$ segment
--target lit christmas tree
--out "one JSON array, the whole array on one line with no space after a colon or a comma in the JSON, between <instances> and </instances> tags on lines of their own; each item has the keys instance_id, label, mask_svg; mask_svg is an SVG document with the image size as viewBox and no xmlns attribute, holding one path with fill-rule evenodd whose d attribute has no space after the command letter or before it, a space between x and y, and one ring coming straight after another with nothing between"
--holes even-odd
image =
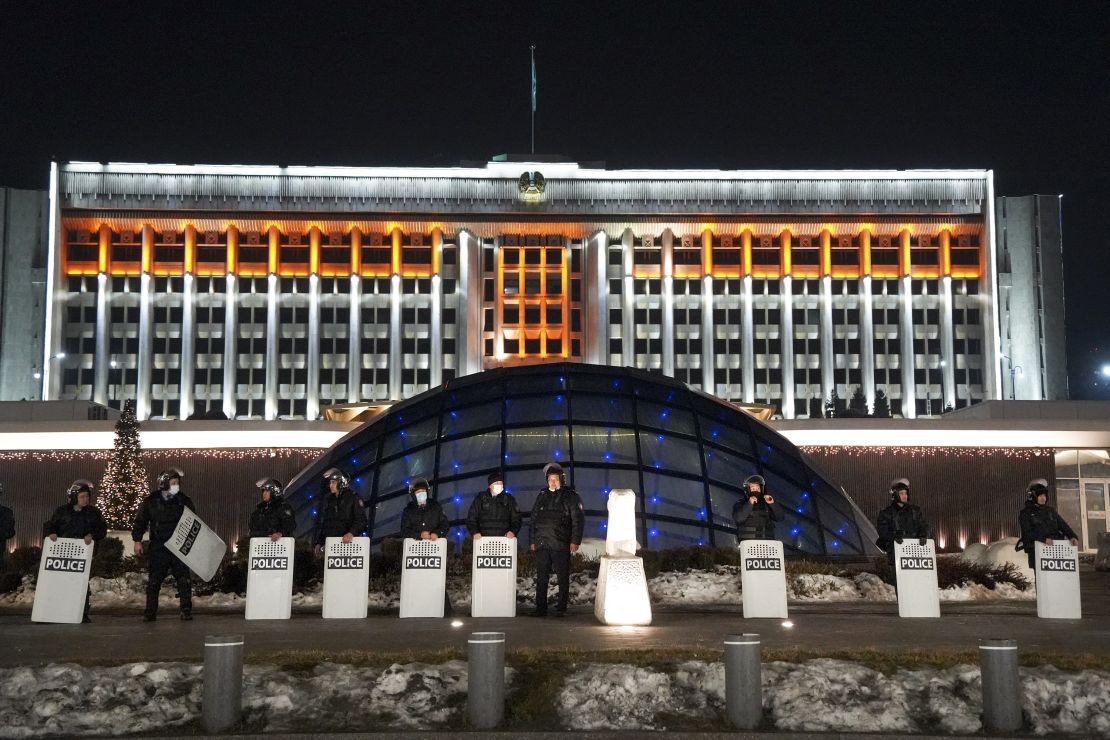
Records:
<instances>
[{"instance_id":1,"label":"lit christmas tree","mask_svg":"<svg viewBox=\"0 0 1110 740\"><path fill-rule=\"evenodd\" d=\"M146 471L143 464L139 433L140 427L135 415L132 401L125 401L121 414L115 426L116 434L113 453L100 484L98 505L107 520L109 530L131 530L140 502L149 493Z\"/></svg>"}]
</instances>

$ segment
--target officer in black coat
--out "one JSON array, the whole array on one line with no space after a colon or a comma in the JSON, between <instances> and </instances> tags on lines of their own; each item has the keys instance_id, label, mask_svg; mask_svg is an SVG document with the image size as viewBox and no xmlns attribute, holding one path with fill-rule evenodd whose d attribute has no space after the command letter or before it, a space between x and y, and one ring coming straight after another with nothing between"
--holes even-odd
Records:
<instances>
[{"instance_id":1,"label":"officer in black coat","mask_svg":"<svg viewBox=\"0 0 1110 740\"><path fill-rule=\"evenodd\" d=\"M1020 535L1020 548L1026 551L1030 568L1035 569L1035 543L1039 541L1049 545L1054 544L1055 539L1068 539L1073 546L1078 546L1078 535L1058 513L1055 509L1047 504L1049 489L1046 479L1035 479L1028 484L1026 495L1026 503L1019 515Z\"/></svg>"},{"instance_id":2,"label":"officer in black coat","mask_svg":"<svg viewBox=\"0 0 1110 740\"><path fill-rule=\"evenodd\" d=\"M7 553L7 541L15 537L15 530L14 515L12 509L6 506L0 505L0 570L3 570ZM0 485L0 497L3 497L3 487Z\"/></svg>"},{"instance_id":3,"label":"officer in black coat","mask_svg":"<svg viewBox=\"0 0 1110 740\"><path fill-rule=\"evenodd\" d=\"M775 499L767 490L765 479L759 475L751 475L743 482L743 497L733 505L732 517L737 526L737 541L775 539L775 522L783 520L782 513L775 505Z\"/></svg>"},{"instance_id":4,"label":"officer in black coat","mask_svg":"<svg viewBox=\"0 0 1110 740\"><path fill-rule=\"evenodd\" d=\"M536 609L533 616L542 617L547 616L548 584L551 571L555 571L559 586L559 593L555 615L561 617L565 615L569 598L569 568L571 554L577 551L581 543L584 523L583 507L579 495L570 487L566 485L562 468L557 463L551 462L543 470L548 485L541 490L535 502L531 515L531 550L535 552L536 576Z\"/></svg>"},{"instance_id":5,"label":"officer in black coat","mask_svg":"<svg viewBox=\"0 0 1110 740\"><path fill-rule=\"evenodd\" d=\"M350 542L356 534L361 533L365 524L365 520L356 495L350 490L350 478L337 468L331 468L323 474L329 489L319 506L315 540L315 551L317 555L321 553L328 537L341 537L344 542Z\"/></svg>"},{"instance_id":6,"label":"officer in black coat","mask_svg":"<svg viewBox=\"0 0 1110 740\"><path fill-rule=\"evenodd\" d=\"M180 490L184 474L180 469L171 467L159 474L157 481L157 489L144 499L140 505L132 532L135 555L141 555L143 549L142 540L148 529L150 533L148 581L146 592L146 604L143 619L148 622L156 620L158 609L158 598L161 586L167 575L172 574L176 583L181 619L189 622L192 618L192 583L189 568L164 545L172 536L185 508L195 511L195 506L190 498Z\"/></svg>"},{"instance_id":7,"label":"officer in black coat","mask_svg":"<svg viewBox=\"0 0 1110 740\"><path fill-rule=\"evenodd\" d=\"M474 540L484 536L500 536L514 538L518 535L522 525L522 517L519 511L514 496L504 492L504 477L501 471L489 474L487 481L487 489L478 495L472 503L468 512L467 528Z\"/></svg>"},{"instance_id":8,"label":"officer in black coat","mask_svg":"<svg viewBox=\"0 0 1110 740\"><path fill-rule=\"evenodd\" d=\"M83 540L86 545L103 540L107 534L107 526L106 521L99 509L91 504L95 486L87 479L80 479L73 482L67 491L67 503L55 510L51 518L44 526L46 536L52 541L56 541L58 537ZM87 589L83 621L90 624L90 594Z\"/></svg>"},{"instance_id":9,"label":"officer in black coat","mask_svg":"<svg viewBox=\"0 0 1110 740\"><path fill-rule=\"evenodd\" d=\"M888 563L893 567L895 555L894 543L901 544L904 539L918 539L920 545L925 545L929 535L927 523L921 509L908 501L910 486L909 479L901 478L891 482L890 490L891 503L879 512L877 524L878 539L876 543L886 554Z\"/></svg>"},{"instance_id":10,"label":"officer in black coat","mask_svg":"<svg viewBox=\"0 0 1110 740\"><path fill-rule=\"evenodd\" d=\"M249 523L249 537L268 537L273 541L293 535L296 525L294 512L283 496L284 485L276 479L267 477L256 482L256 487L260 489L262 499L250 516Z\"/></svg>"},{"instance_id":11,"label":"officer in black coat","mask_svg":"<svg viewBox=\"0 0 1110 740\"><path fill-rule=\"evenodd\" d=\"M417 539L434 541L447 535L449 522L441 506L432 494L429 482L423 478L414 478L409 487L410 501L402 511L400 537L404 539Z\"/></svg>"}]
</instances>

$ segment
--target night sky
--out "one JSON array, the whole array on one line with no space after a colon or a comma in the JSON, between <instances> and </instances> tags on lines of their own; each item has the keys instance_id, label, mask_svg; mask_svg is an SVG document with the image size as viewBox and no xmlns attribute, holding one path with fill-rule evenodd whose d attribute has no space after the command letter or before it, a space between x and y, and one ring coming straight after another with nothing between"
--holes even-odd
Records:
<instances>
[{"instance_id":1,"label":"night sky","mask_svg":"<svg viewBox=\"0 0 1110 740\"><path fill-rule=\"evenodd\" d=\"M535 43L538 77L537 151L606 162L610 168L993 168L998 195L1063 194L1068 364L1071 398L1110 398L1110 379L1098 376L1110 350L1110 3L705 3L639 4L522 2L508 3L307 3L298 11L279 12L272 3L31 3L0 7L0 186L46 189L50 160L307 165L452 165L502 152L526 152L529 145L529 45Z\"/></svg>"}]
</instances>

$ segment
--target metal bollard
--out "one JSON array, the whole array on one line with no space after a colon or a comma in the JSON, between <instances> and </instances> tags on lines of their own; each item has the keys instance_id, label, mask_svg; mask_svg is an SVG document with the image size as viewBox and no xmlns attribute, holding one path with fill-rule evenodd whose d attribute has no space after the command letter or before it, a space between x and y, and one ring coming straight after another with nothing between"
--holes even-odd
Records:
<instances>
[{"instance_id":1,"label":"metal bollard","mask_svg":"<svg viewBox=\"0 0 1110 740\"><path fill-rule=\"evenodd\" d=\"M1021 688L1018 664L1018 648L1015 640L1001 639L990 639L979 645L981 674L984 729L988 732L1014 732L1022 728Z\"/></svg>"},{"instance_id":2,"label":"metal bollard","mask_svg":"<svg viewBox=\"0 0 1110 740\"><path fill-rule=\"evenodd\" d=\"M235 726L241 721L242 715L243 650L244 640L243 635L225 635L221 636L205 636L202 715L205 730L210 733L222 732Z\"/></svg>"},{"instance_id":3,"label":"metal bollard","mask_svg":"<svg viewBox=\"0 0 1110 740\"><path fill-rule=\"evenodd\" d=\"M761 723L763 714L761 678L761 651L759 634L745 633L740 635L729 635L724 642L725 680L726 708L729 719L738 730L756 730Z\"/></svg>"},{"instance_id":4,"label":"metal bollard","mask_svg":"<svg viewBox=\"0 0 1110 740\"><path fill-rule=\"evenodd\" d=\"M494 729L502 722L504 711L504 687L505 636L504 632L474 632L468 639L468 708L470 723L473 729Z\"/></svg>"}]
</instances>

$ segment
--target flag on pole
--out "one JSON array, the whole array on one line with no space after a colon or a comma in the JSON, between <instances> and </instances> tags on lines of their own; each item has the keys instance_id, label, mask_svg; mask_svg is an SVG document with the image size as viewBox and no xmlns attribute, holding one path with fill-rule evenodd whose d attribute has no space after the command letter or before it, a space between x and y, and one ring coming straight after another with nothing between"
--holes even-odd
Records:
<instances>
[{"instance_id":1,"label":"flag on pole","mask_svg":"<svg viewBox=\"0 0 1110 740\"><path fill-rule=\"evenodd\" d=\"M537 109L537 82L536 69L534 57L534 44L531 47L532 54L531 59L531 111L534 113Z\"/></svg>"}]
</instances>

